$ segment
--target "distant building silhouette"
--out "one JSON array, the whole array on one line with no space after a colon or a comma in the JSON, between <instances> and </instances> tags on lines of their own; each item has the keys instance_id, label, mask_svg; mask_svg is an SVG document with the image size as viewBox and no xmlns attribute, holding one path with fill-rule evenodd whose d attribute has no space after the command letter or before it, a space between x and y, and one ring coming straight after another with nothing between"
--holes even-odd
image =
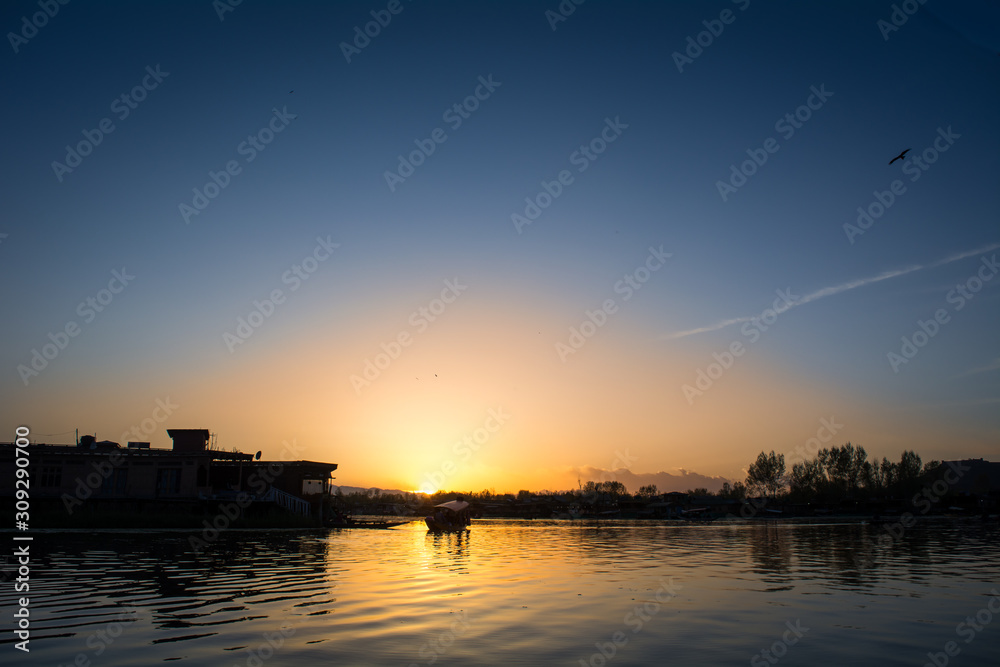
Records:
<instances>
[{"instance_id":1,"label":"distant building silhouette","mask_svg":"<svg viewBox=\"0 0 1000 667\"><path fill-rule=\"evenodd\" d=\"M273 503L299 514L313 514L321 499L330 494L336 464L310 461L262 461L247 453L218 451L209 448L210 432L206 429L168 429L168 434L173 440L173 449L154 449L146 442L129 442L124 449L118 442L100 441L89 435L82 436L77 445L31 444L29 459L30 492L33 502L60 499L62 505L79 501L118 501L111 504L134 503L138 501L161 501L168 503L231 500L244 492L256 501ZM14 499L15 494L15 443L0 443L0 498Z\"/></svg>"},{"instance_id":2,"label":"distant building silhouette","mask_svg":"<svg viewBox=\"0 0 1000 667\"><path fill-rule=\"evenodd\" d=\"M1000 462L990 462L980 458L942 462L936 469L929 471L925 485L932 492L923 496L935 499L935 504L957 506L967 510L975 510L996 511L1000 506ZM945 490L939 495L937 489Z\"/></svg>"}]
</instances>

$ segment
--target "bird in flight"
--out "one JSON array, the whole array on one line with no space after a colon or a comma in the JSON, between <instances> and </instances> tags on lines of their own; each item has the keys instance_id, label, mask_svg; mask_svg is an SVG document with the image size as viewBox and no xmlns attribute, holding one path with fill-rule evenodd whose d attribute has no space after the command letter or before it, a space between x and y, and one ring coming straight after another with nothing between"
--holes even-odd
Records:
<instances>
[{"instance_id":1,"label":"bird in flight","mask_svg":"<svg viewBox=\"0 0 1000 667\"><path fill-rule=\"evenodd\" d=\"M903 151L899 154L899 155L892 159L889 164L890 165L896 161L897 160L905 159L906 152L907 153L911 149L907 149Z\"/></svg>"}]
</instances>

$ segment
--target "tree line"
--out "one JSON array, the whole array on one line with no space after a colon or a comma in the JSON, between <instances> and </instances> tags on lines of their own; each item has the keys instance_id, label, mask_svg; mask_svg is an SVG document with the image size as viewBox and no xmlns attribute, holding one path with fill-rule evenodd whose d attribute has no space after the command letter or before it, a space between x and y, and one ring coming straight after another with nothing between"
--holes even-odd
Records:
<instances>
[{"instance_id":1,"label":"tree line","mask_svg":"<svg viewBox=\"0 0 1000 667\"><path fill-rule=\"evenodd\" d=\"M864 448L848 442L845 446L820 449L813 459L795 462L788 471L784 454L761 452L748 468L745 481L725 482L716 493L702 487L687 490L687 494L695 496L714 496L736 500L759 497L771 500L781 499L794 503L903 498L919 489L921 477L940 466L939 460L923 464L920 456L914 451L903 451L898 462L868 456ZM631 494L622 482L614 480L596 482L591 480L572 491L531 491L523 489L516 494L497 493L494 489L472 492L439 491L431 496L412 493L392 494L373 488L365 492L344 496L338 491L337 498L345 504L382 503L421 505L439 503L461 496L470 502L482 504L506 503L512 499L521 503L528 502L537 496L555 496L570 502L588 504L640 500L651 501L661 494L655 484L644 485Z\"/></svg>"},{"instance_id":2,"label":"tree line","mask_svg":"<svg viewBox=\"0 0 1000 667\"><path fill-rule=\"evenodd\" d=\"M919 488L921 477L940 466L940 461L933 461L923 464L921 458L915 451L904 450L898 463L885 458L868 457L864 447L848 443L840 447L823 448L813 459L794 463L788 472L783 454L761 452L748 469L745 483L737 482L730 487L727 482L718 495L735 498L762 496L773 499L781 496L791 502L882 499L904 497Z\"/></svg>"}]
</instances>

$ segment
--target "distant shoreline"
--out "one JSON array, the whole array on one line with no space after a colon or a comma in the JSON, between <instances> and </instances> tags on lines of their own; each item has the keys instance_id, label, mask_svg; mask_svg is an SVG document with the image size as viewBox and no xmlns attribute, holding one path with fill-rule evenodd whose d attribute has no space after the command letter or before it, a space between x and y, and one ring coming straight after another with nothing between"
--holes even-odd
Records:
<instances>
[{"instance_id":1,"label":"distant shoreline","mask_svg":"<svg viewBox=\"0 0 1000 667\"><path fill-rule=\"evenodd\" d=\"M532 518L513 516L493 516L474 519L473 526L484 523L515 522L528 524L603 525L639 525L644 526L661 525L667 527L723 525L822 525L843 524L872 525L893 524L899 515L885 515L878 519L870 515L843 514L824 516L743 517L729 516L706 521L654 518L560 518L546 517ZM63 522L59 525L41 525L41 520L32 528L32 532L49 533L66 531L151 532L171 532L186 533L202 529L204 517L148 516L135 515L132 521L124 521L119 517L91 517L81 522ZM256 517L236 523L221 532L257 531L261 530L307 532L332 530L326 527L295 520L294 516ZM1000 516L992 515L985 521L981 515L936 514L917 517L916 524L940 522L986 524L1000 522ZM359 515L355 518L370 520L385 519L387 515ZM394 519L423 524L421 517L394 517ZM19 532L12 528L0 528L0 534Z\"/></svg>"}]
</instances>

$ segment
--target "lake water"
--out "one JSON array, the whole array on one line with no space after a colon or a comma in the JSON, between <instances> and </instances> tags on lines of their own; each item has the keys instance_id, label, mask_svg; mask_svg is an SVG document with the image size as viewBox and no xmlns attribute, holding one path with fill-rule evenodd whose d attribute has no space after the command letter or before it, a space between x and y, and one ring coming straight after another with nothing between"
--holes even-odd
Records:
<instances>
[{"instance_id":1,"label":"lake water","mask_svg":"<svg viewBox=\"0 0 1000 667\"><path fill-rule=\"evenodd\" d=\"M828 664L924 665L936 653L939 664L999 665L1000 659L1000 527L995 523L930 521L905 529L893 540L881 526L855 524L726 523L667 525L662 523L480 520L465 534L432 535L419 523L392 529L297 533L286 531L230 531L195 556L184 532L38 532L32 545L30 654L15 650L9 629L16 596L11 582L0 583L4 623L0 662L5 665L145 665L169 661L189 665L428 665L517 664L555 665Z\"/></svg>"}]
</instances>

